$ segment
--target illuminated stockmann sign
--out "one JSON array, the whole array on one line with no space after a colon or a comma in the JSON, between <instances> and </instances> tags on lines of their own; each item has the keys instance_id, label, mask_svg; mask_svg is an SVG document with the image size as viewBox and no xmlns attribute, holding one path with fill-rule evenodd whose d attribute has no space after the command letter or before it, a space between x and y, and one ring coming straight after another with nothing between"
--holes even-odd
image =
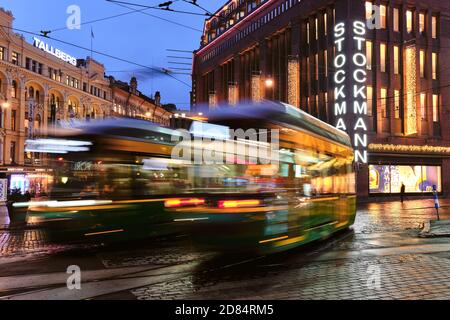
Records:
<instances>
[{"instance_id":1,"label":"illuminated stockmann sign","mask_svg":"<svg viewBox=\"0 0 450 320\"><path fill-rule=\"evenodd\" d=\"M34 37L34 46L58 58L75 66L77 66L77 59L62 51L58 49L57 49L41 40L38 38Z\"/></svg>"},{"instance_id":2,"label":"illuminated stockmann sign","mask_svg":"<svg viewBox=\"0 0 450 320\"><path fill-rule=\"evenodd\" d=\"M334 77L335 89L334 97L335 101L334 112L337 120L336 127L351 134L355 151L355 162L368 163L367 145L368 147L367 126L364 119L367 114L367 107L366 84L367 76L366 69L367 59L364 53L366 28L364 23L360 21L354 21L352 27L352 41L354 41L355 49L352 55L348 57L345 49L347 28L346 23L342 22L335 25L334 29L334 33L336 49L336 56L334 60L334 66L336 70ZM349 123L349 119L355 119L353 123ZM350 84L352 88L345 88ZM353 116L349 117L352 112Z\"/></svg>"}]
</instances>

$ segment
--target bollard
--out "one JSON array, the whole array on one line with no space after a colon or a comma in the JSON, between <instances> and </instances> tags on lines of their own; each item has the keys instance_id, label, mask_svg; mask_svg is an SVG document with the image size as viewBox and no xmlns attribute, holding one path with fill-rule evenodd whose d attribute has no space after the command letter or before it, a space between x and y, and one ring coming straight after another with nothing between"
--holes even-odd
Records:
<instances>
[{"instance_id":1,"label":"bollard","mask_svg":"<svg viewBox=\"0 0 450 320\"><path fill-rule=\"evenodd\" d=\"M433 185L433 194L435 207L437 216L437 220L439 221L440 220L439 213L439 207L440 207L439 203L438 194L437 190L436 185Z\"/></svg>"}]
</instances>

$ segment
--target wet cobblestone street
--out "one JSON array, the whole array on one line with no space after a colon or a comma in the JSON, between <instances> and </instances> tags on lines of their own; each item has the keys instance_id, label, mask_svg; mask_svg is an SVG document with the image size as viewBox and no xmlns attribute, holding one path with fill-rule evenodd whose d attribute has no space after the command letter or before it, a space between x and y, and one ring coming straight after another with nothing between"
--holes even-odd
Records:
<instances>
[{"instance_id":1,"label":"wet cobblestone street","mask_svg":"<svg viewBox=\"0 0 450 320\"><path fill-rule=\"evenodd\" d=\"M355 224L350 231L341 233L330 239L272 256L254 257L225 256L211 251L200 251L186 239L166 241L152 241L116 247L82 247L71 245L57 245L48 243L45 232L38 229L23 230L3 228L0 232L0 272L8 276L0 277L0 283L10 283L9 288L0 288L2 298L35 298L35 294L24 289L21 294L10 296L11 288L24 288L30 284L27 278L47 274L49 279L39 281L45 290L38 293L39 297L51 298L62 294L70 298L64 286L45 289L53 281L59 283L65 276L64 266L73 263L79 263L92 280L86 280L85 290L73 298L115 298L149 300L172 299L384 299L448 299L450 295L450 238L419 238L419 230L428 219L434 219L435 213L431 200L412 200L402 204L398 202L374 203L360 205ZM450 218L450 202L442 201L441 218ZM16 274L12 271L17 264L21 264Z\"/></svg>"}]
</instances>

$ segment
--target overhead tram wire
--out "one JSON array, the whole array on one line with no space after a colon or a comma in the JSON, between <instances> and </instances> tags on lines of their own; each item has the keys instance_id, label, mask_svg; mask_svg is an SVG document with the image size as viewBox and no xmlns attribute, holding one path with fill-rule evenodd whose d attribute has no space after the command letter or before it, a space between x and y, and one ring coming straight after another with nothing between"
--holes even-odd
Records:
<instances>
[{"instance_id":1,"label":"overhead tram wire","mask_svg":"<svg viewBox=\"0 0 450 320\"><path fill-rule=\"evenodd\" d=\"M144 8L146 9L138 10L139 13L167 22L193 31L200 32L204 31L199 29L198 29L169 19L157 16L154 15L144 11L149 10L149 8ZM109 1L107 1L119 6L132 10L136 10L126 5L125 5Z\"/></svg>"},{"instance_id":2,"label":"overhead tram wire","mask_svg":"<svg viewBox=\"0 0 450 320\"><path fill-rule=\"evenodd\" d=\"M194 12L172 9L168 7L166 8L158 7L154 7L146 5L133 3L115 0L106 0L107 2L123 4L128 5L145 8L163 11L170 12L179 13L183 14L207 17L211 16L208 14Z\"/></svg>"},{"instance_id":3,"label":"overhead tram wire","mask_svg":"<svg viewBox=\"0 0 450 320\"><path fill-rule=\"evenodd\" d=\"M171 49L166 49L166 51L177 52L191 53L191 55L194 51L183 50Z\"/></svg>"},{"instance_id":4,"label":"overhead tram wire","mask_svg":"<svg viewBox=\"0 0 450 320\"><path fill-rule=\"evenodd\" d=\"M191 85L184 81L174 76L167 72L163 68L159 69L131 61L123 58L117 57L107 53L101 52L97 50L92 50L88 48L69 42L48 36L45 38L67 45L80 49L98 54L112 59L130 64L138 66L142 68L150 69L151 70L163 74L165 74L171 78L185 85L191 89ZM0 25L0 27L18 32L24 33L36 36L43 36L35 32L25 30L7 26Z\"/></svg>"},{"instance_id":5,"label":"overhead tram wire","mask_svg":"<svg viewBox=\"0 0 450 320\"><path fill-rule=\"evenodd\" d=\"M212 16L214 16L214 14L205 8L201 6L197 3L197 1L182 0L183 2L188 3L197 7L204 11Z\"/></svg>"},{"instance_id":6,"label":"overhead tram wire","mask_svg":"<svg viewBox=\"0 0 450 320\"><path fill-rule=\"evenodd\" d=\"M185 63L172 61L171 61L168 62L171 64L185 65L189 65L189 66L193 64L189 63Z\"/></svg>"},{"instance_id":7,"label":"overhead tram wire","mask_svg":"<svg viewBox=\"0 0 450 320\"><path fill-rule=\"evenodd\" d=\"M189 57L185 57L171 56L167 56L167 58L183 59L186 60L191 60L193 59Z\"/></svg>"},{"instance_id":8,"label":"overhead tram wire","mask_svg":"<svg viewBox=\"0 0 450 320\"><path fill-rule=\"evenodd\" d=\"M95 23L109 20L128 15L149 10L151 10L149 8L145 8L143 9L131 9L132 11L114 15L106 17L88 21L75 25L75 27L80 27L84 25L94 24ZM62 27L50 30L42 33L52 33L68 29L67 25L66 27Z\"/></svg>"},{"instance_id":9,"label":"overhead tram wire","mask_svg":"<svg viewBox=\"0 0 450 320\"><path fill-rule=\"evenodd\" d=\"M144 11L150 10L150 8L136 9L117 3L113 3L124 8L131 10L131 11L107 17L97 19L84 22L77 25L76 26L90 25L95 23L109 20L128 15L136 13L140 13L172 24L198 32L202 32L202 30L198 29L192 27L172 20L154 15ZM41 31L42 36L47 37L48 34L68 29L66 25L65 27L62 27L46 31ZM176 2L181 0L172 0Z\"/></svg>"}]
</instances>

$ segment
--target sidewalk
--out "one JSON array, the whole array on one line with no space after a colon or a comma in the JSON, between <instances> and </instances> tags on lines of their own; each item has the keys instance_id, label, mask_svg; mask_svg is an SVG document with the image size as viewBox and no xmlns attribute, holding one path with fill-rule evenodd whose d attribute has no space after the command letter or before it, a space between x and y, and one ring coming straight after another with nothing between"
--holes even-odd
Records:
<instances>
[{"instance_id":1,"label":"sidewalk","mask_svg":"<svg viewBox=\"0 0 450 320\"><path fill-rule=\"evenodd\" d=\"M2 204L0 206L0 229L3 229L8 227L10 223L10 221L6 205Z\"/></svg>"}]
</instances>

